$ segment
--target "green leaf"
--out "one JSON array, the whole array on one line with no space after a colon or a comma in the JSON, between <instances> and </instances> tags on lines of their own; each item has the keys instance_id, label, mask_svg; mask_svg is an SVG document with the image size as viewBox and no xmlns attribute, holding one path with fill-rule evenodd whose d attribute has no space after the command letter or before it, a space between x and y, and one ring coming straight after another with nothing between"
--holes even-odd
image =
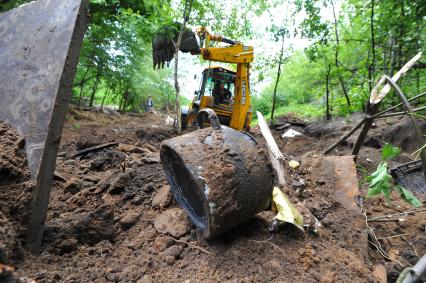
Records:
<instances>
[{"instance_id":1,"label":"green leaf","mask_svg":"<svg viewBox=\"0 0 426 283\"><path fill-rule=\"evenodd\" d=\"M402 198L413 206L416 207L421 207L422 205L422 203L409 191L399 186L398 185L397 189L399 192Z\"/></svg>"},{"instance_id":2,"label":"green leaf","mask_svg":"<svg viewBox=\"0 0 426 283\"><path fill-rule=\"evenodd\" d=\"M384 147L383 146L382 155L382 161L386 161L395 157L399 155L401 151L402 150L398 147L394 147L391 145L386 143Z\"/></svg>"},{"instance_id":3,"label":"green leaf","mask_svg":"<svg viewBox=\"0 0 426 283\"><path fill-rule=\"evenodd\" d=\"M392 177L388 174L387 170L387 166L386 162L381 162L378 166L376 171L371 174L370 178L371 182L369 188L366 198L368 199L369 197L378 195L381 193L383 193L387 201L390 201L390 191L391 185L390 181Z\"/></svg>"}]
</instances>

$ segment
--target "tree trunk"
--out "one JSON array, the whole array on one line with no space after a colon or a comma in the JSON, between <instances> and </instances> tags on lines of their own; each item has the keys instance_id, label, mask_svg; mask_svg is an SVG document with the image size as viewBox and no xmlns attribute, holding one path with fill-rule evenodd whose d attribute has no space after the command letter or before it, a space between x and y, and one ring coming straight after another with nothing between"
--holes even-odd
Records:
<instances>
[{"instance_id":1,"label":"tree trunk","mask_svg":"<svg viewBox=\"0 0 426 283\"><path fill-rule=\"evenodd\" d=\"M271 114L271 120L274 119L274 113L276 105L276 96L277 88L280 78L281 72L281 68L283 56L285 39L285 34L284 32L282 40L282 44L280 52L278 66L277 75L274 88L272 105Z\"/></svg>"},{"instance_id":2,"label":"tree trunk","mask_svg":"<svg viewBox=\"0 0 426 283\"><path fill-rule=\"evenodd\" d=\"M182 124L181 118L180 95L180 89L178 79L178 58L180 46L182 39L183 33L190 15L192 7L192 0L186 0L184 9L183 14L183 20L177 42L176 41L175 48L175 64L174 77L174 81L176 96L175 104L176 114L177 127L178 135L182 134L181 133L181 122Z\"/></svg>"},{"instance_id":3,"label":"tree trunk","mask_svg":"<svg viewBox=\"0 0 426 283\"><path fill-rule=\"evenodd\" d=\"M390 69L388 75L388 76L392 77L394 74L396 67L397 55L397 51L396 53L395 47L397 44L397 40L392 34L391 40L392 38L391 53L391 58Z\"/></svg>"},{"instance_id":4,"label":"tree trunk","mask_svg":"<svg viewBox=\"0 0 426 283\"><path fill-rule=\"evenodd\" d=\"M98 70L96 77L96 79L94 85L92 89L92 92L90 97L89 106L90 108L93 107L93 104L96 92L99 84L100 78L100 70Z\"/></svg>"},{"instance_id":5,"label":"tree trunk","mask_svg":"<svg viewBox=\"0 0 426 283\"><path fill-rule=\"evenodd\" d=\"M348 108L349 107L351 106L351 102L345 86L344 83L343 79L341 75L339 75L338 78L342 88L342 90L344 94Z\"/></svg>"},{"instance_id":6,"label":"tree trunk","mask_svg":"<svg viewBox=\"0 0 426 283\"><path fill-rule=\"evenodd\" d=\"M123 100L122 111L125 112L128 105L129 89L127 86L126 89L123 95Z\"/></svg>"},{"instance_id":7,"label":"tree trunk","mask_svg":"<svg viewBox=\"0 0 426 283\"><path fill-rule=\"evenodd\" d=\"M118 110L121 111L122 110L123 100L123 95L120 96L119 106Z\"/></svg>"},{"instance_id":8,"label":"tree trunk","mask_svg":"<svg viewBox=\"0 0 426 283\"><path fill-rule=\"evenodd\" d=\"M278 65L277 76L274 88L272 105L271 114L271 120L275 119L274 118L274 114L276 106L276 97L277 87L280 79L281 71L281 67L283 59L284 51L285 39L287 31L286 30L287 26L288 6L288 2L287 0L287 5L285 19L283 27L282 43L280 52Z\"/></svg>"},{"instance_id":9,"label":"tree trunk","mask_svg":"<svg viewBox=\"0 0 426 283\"><path fill-rule=\"evenodd\" d=\"M101 111L103 109L104 105L104 103L109 93L109 89L108 86L103 97L101 105Z\"/></svg>"},{"instance_id":10,"label":"tree trunk","mask_svg":"<svg viewBox=\"0 0 426 283\"><path fill-rule=\"evenodd\" d=\"M335 66L338 67L339 67L339 62L338 58L339 52L339 41L338 24L337 17L335 12L335 8L333 0L331 0L333 15L334 19L335 35L336 42L335 51ZM343 93L345 97L348 107L350 107L351 106L350 99L347 92L343 79L341 75L339 75L338 78L342 88Z\"/></svg>"},{"instance_id":11,"label":"tree trunk","mask_svg":"<svg viewBox=\"0 0 426 283\"><path fill-rule=\"evenodd\" d=\"M326 77L326 119L329 120L331 119L329 97L329 78L331 69L331 65L329 63L328 68L328 69Z\"/></svg>"},{"instance_id":12,"label":"tree trunk","mask_svg":"<svg viewBox=\"0 0 426 283\"><path fill-rule=\"evenodd\" d=\"M375 67L376 55L375 44L374 25L374 8L375 0L371 0L371 13L370 20L371 40L372 60L368 68L369 87L370 91L371 92L374 79Z\"/></svg>"},{"instance_id":13,"label":"tree trunk","mask_svg":"<svg viewBox=\"0 0 426 283\"><path fill-rule=\"evenodd\" d=\"M335 8L333 0L329 1L331 2L333 14L334 19L335 33L336 44L335 47L335 64L337 68L339 64L338 62L339 44L338 27L337 16L336 18Z\"/></svg>"},{"instance_id":14,"label":"tree trunk","mask_svg":"<svg viewBox=\"0 0 426 283\"><path fill-rule=\"evenodd\" d=\"M78 100L77 107L80 108L82 96L85 83L85 82L81 84L80 87L79 99ZM84 81L89 71L89 67L88 67L85 72L84 77L83 75L83 80L81 81Z\"/></svg>"}]
</instances>

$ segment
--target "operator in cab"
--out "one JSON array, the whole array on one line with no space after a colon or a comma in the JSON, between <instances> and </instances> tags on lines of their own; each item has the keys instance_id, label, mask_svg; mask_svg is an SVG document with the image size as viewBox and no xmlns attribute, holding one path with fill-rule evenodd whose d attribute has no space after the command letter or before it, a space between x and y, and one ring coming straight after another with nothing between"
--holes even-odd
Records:
<instances>
[{"instance_id":1,"label":"operator in cab","mask_svg":"<svg viewBox=\"0 0 426 283\"><path fill-rule=\"evenodd\" d=\"M223 81L216 83L215 87L213 91L214 103L217 105L227 103L225 104L229 104L232 95L230 91L227 89L226 89Z\"/></svg>"}]
</instances>

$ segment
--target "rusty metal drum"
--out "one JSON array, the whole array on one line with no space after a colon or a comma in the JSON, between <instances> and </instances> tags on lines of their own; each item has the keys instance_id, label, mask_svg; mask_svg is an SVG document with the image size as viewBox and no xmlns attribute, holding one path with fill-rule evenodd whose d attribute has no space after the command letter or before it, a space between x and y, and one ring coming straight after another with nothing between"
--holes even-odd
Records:
<instances>
[{"instance_id":1,"label":"rusty metal drum","mask_svg":"<svg viewBox=\"0 0 426 283\"><path fill-rule=\"evenodd\" d=\"M209 239L215 238L230 230L251 218L259 212L268 209L270 205L274 176L265 150L259 146L254 138L246 133L240 132L222 125L219 130L211 128L203 129L170 139L163 142L160 153L161 161L174 196L178 203L184 208L194 224L202 230L204 238Z\"/></svg>"}]
</instances>

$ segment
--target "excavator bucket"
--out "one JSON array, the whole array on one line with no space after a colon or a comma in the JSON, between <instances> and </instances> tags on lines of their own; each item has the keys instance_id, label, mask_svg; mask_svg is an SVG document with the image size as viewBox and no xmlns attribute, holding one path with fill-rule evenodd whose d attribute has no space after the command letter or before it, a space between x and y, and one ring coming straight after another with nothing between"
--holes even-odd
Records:
<instances>
[{"instance_id":1,"label":"excavator bucket","mask_svg":"<svg viewBox=\"0 0 426 283\"><path fill-rule=\"evenodd\" d=\"M168 67L168 65L173 58L175 53L175 45L178 39L179 33L178 29L166 28L163 32L156 34L152 41L152 47L153 65L154 69L164 68L166 62ZM185 30L183 33L181 42L179 50L185 53L198 54L200 53L200 46L197 40L195 33L190 30Z\"/></svg>"},{"instance_id":2,"label":"excavator bucket","mask_svg":"<svg viewBox=\"0 0 426 283\"><path fill-rule=\"evenodd\" d=\"M222 125L219 129L206 128L164 141L161 147L160 153L161 161L175 198L182 208L184 208L194 224L202 230L204 238L213 239L234 228L252 217L259 212L269 208L272 194L274 175L265 152L250 135Z\"/></svg>"}]
</instances>

